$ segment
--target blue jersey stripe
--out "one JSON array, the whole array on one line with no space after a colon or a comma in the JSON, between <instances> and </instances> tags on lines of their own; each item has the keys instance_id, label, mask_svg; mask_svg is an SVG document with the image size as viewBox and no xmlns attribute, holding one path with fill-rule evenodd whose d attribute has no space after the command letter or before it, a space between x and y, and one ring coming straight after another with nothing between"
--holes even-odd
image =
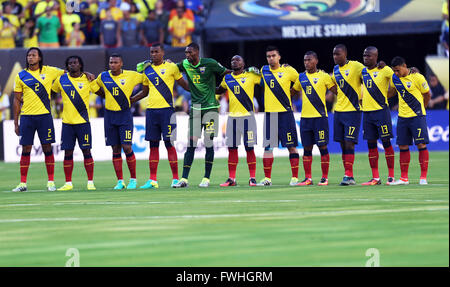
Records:
<instances>
[{"instance_id":1,"label":"blue jersey stripe","mask_svg":"<svg viewBox=\"0 0 450 287\"><path fill-rule=\"evenodd\" d=\"M339 87L347 98L348 98L350 102L357 111L360 111L359 98L357 93L352 87L344 78L340 72L339 68L339 64L334 67L334 75L338 84Z\"/></svg>"},{"instance_id":2,"label":"blue jersey stripe","mask_svg":"<svg viewBox=\"0 0 450 287\"><path fill-rule=\"evenodd\" d=\"M324 104L317 93L307 76L306 73L302 73L299 75L299 79L302 87L307 97L310 102L319 113L322 117L326 117L326 109ZM311 88L311 94L306 94L307 88L309 85Z\"/></svg>"},{"instance_id":3,"label":"blue jersey stripe","mask_svg":"<svg viewBox=\"0 0 450 287\"><path fill-rule=\"evenodd\" d=\"M50 101L49 96L43 84L36 79L35 77L25 70L24 70L19 73L19 77L22 81L24 83L37 95L49 113L51 112Z\"/></svg>"},{"instance_id":4,"label":"blue jersey stripe","mask_svg":"<svg viewBox=\"0 0 450 287\"><path fill-rule=\"evenodd\" d=\"M172 101L173 96L169 88L162 78L158 76L155 70L154 70L151 66L151 65L146 68L144 72L145 74L149 80L162 96L168 104L172 107L173 105L173 99ZM160 80L155 79L158 77L159 79Z\"/></svg>"},{"instance_id":5,"label":"blue jersey stripe","mask_svg":"<svg viewBox=\"0 0 450 287\"><path fill-rule=\"evenodd\" d=\"M367 68L362 69L362 73L364 84L366 88L372 97L380 106L383 109L387 107L384 95L382 93L379 89L375 82L372 78L370 74L368 73ZM371 80L371 85L369 85L369 84Z\"/></svg>"},{"instance_id":6,"label":"blue jersey stripe","mask_svg":"<svg viewBox=\"0 0 450 287\"><path fill-rule=\"evenodd\" d=\"M274 95L278 100L282 106L287 110L285 111L291 111L292 109L290 103L289 98L284 91L281 86L276 79L276 78L270 70L269 65L265 65L262 70L265 81ZM274 88L270 87L271 80L273 80L274 86Z\"/></svg>"},{"instance_id":7,"label":"blue jersey stripe","mask_svg":"<svg viewBox=\"0 0 450 287\"><path fill-rule=\"evenodd\" d=\"M422 106L418 99L413 95L407 91L402 82L398 76L394 74L392 78L393 78L393 82L397 90L398 91L405 102L417 116L421 116L423 115L422 110Z\"/></svg>"},{"instance_id":8,"label":"blue jersey stripe","mask_svg":"<svg viewBox=\"0 0 450 287\"><path fill-rule=\"evenodd\" d=\"M249 112L253 112L253 103L245 91L240 85L237 80L233 78L229 73L225 77L225 81L228 86L238 100L245 109ZM239 87L239 93L235 93L235 87Z\"/></svg>"},{"instance_id":9,"label":"blue jersey stripe","mask_svg":"<svg viewBox=\"0 0 450 287\"><path fill-rule=\"evenodd\" d=\"M102 72L101 79L106 88L111 94L116 101L119 106L120 106L121 110L126 110L130 108L130 104L128 100L128 99L123 91L115 82L110 75L108 71ZM116 97L113 93L114 87L118 91L118 95Z\"/></svg>"},{"instance_id":10,"label":"blue jersey stripe","mask_svg":"<svg viewBox=\"0 0 450 287\"><path fill-rule=\"evenodd\" d=\"M73 85L73 84L68 77L68 76L69 75L65 74L60 77L60 83L64 91L82 118L87 122L89 122L89 118L87 109L85 104L81 96Z\"/></svg>"}]
</instances>

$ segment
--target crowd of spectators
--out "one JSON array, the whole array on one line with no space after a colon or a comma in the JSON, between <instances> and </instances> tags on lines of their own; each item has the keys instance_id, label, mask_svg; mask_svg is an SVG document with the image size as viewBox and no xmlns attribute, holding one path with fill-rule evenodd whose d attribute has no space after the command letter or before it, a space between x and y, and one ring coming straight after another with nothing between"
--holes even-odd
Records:
<instances>
[{"instance_id":1,"label":"crowd of spectators","mask_svg":"<svg viewBox=\"0 0 450 287\"><path fill-rule=\"evenodd\" d=\"M164 43L169 46L187 46L192 40L192 36L198 35L205 20L205 10L204 2L209 3L209 1L195 0L83 0L76 1L58 0L0 0L0 49L38 46L42 48L56 48L62 46L78 47L85 45L100 45L107 48L118 47L149 46L156 42Z\"/></svg>"}]
</instances>

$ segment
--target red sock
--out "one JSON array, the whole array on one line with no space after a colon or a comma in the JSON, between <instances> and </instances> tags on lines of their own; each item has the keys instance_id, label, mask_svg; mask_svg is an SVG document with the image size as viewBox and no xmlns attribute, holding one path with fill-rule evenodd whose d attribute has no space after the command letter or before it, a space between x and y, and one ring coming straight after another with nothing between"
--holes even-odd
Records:
<instances>
[{"instance_id":1,"label":"red sock","mask_svg":"<svg viewBox=\"0 0 450 287\"><path fill-rule=\"evenodd\" d=\"M272 153L267 153L265 152L263 157L263 161L264 173L266 178L271 178L271 174L272 166L274 160L273 155Z\"/></svg>"},{"instance_id":2,"label":"red sock","mask_svg":"<svg viewBox=\"0 0 450 287\"><path fill-rule=\"evenodd\" d=\"M421 174L420 179L426 179L427 177L428 166L429 158L429 153L427 148L426 147L422 149L419 149L419 161L421 169Z\"/></svg>"},{"instance_id":3,"label":"red sock","mask_svg":"<svg viewBox=\"0 0 450 287\"><path fill-rule=\"evenodd\" d=\"M116 153L118 154L113 153L113 164L116 175L118 180L123 180L122 164L122 160L121 153Z\"/></svg>"},{"instance_id":4,"label":"red sock","mask_svg":"<svg viewBox=\"0 0 450 287\"><path fill-rule=\"evenodd\" d=\"M73 158L72 156L70 159L66 159L63 161L63 165L66 182L71 182L72 180L72 174L74 165Z\"/></svg>"},{"instance_id":5,"label":"red sock","mask_svg":"<svg viewBox=\"0 0 450 287\"><path fill-rule=\"evenodd\" d=\"M47 171L48 177L48 181L54 181L54 164L55 164L53 152L52 152L45 154L45 163Z\"/></svg>"},{"instance_id":6,"label":"red sock","mask_svg":"<svg viewBox=\"0 0 450 287\"><path fill-rule=\"evenodd\" d=\"M176 150L174 146L169 147L171 148L167 148L168 154L168 158L171 170L172 170L173 178L174 179L178 179L178 163L177 154Z\"/></svg>"},{"instance_id":7,"label":"red sock","mask_svg":"<svg viewBox=\"0 0 450 287\"><path fill-rule=\"evenodd\" d=\"M251 178L255 178L256 172L256 157L254 151L254 149L250 149L252 150L247 150L247 162L249 170L250 176Z\"/></svg>"},{"instance_id":8,"label":"red sock","mask_svg":"<svg viewBox=\"0 0 450 287\"><path fill-rule=\"evenodd\" d=\"M410 160L410 153L409 149L407 150L400 150L400 164L401 174L401 178L407 180L408 178L408 171Z\"/></svg>"},{"instance_id":9,"label":"red sock","mask_svg":"<svg viewBox=\"0 0 450 287\"><path fill-rule=\"evenodd\" d=\"M91 181L93 180L94 166L94 161L92 157L85 157L84 162L85 169L87 174L88 180Z\"/></svg>"},{"instance_id":10,"label":"red sock","mask_svg":"<svg viewBox=\"0 0 450 287\"><path fill-rule=\"evenodd\" d=\"M372 178L377 179L379 179L380 178L379 174L378 165L378 161L379 157L378 148L369 148L369 154L368 154L370 166L372 170Z\"/></svg>"},{"instance_id":11,"label":"red sock","mask_svg":"<svg viewBox=\"0 0 450 287\"><path fill-rule=\"evenodd\" d=\"M136 159L133 151L132 151L128 154L126 154L126 159L127 163L130 173L130 178L135 179L136 179Z\"/></svg>"},{"instance_id":12,"label":"red sock","mask_svg":"<svg viewBox=\"0 0 450 287\"><path fill-rule=\"evenodd\" d=\"M354 153L348 153L344 154L344 160L345 176L352 177L353 177L353 172L354 156L355 158Z\"/></svg>"},{"instance_id":13,"label":"red sock","mask_svg":"<svg viewBox=\"0 0 450 287\"><path fill-rule=\"evenodd\" d=\"M305 173L305 178L312 178L312 173L311 169L312 165L312 156L307 155L306 157L304 154L303 159L303 165Z\"/></svg>"},{"instance_id":14,"label":"red sock","mask_svg":"<svg viewBox=\"0 0 450 287\"><path fill-rule=\"evenodd\" d=\"M230 148L228 149L229 153L228 158L228 163L229 177L233 179L237 178L236 177L236 170L238 162L238 149L236 148Z\"/></svg>"},{"instance_id":15,"label":"red sock","mask_svg":"<svg viewBox=\"0 0 450 287\"><path fill-rule=\"evenodd\" d=\"M394 173L395 157L394 150L392 146L388 146L390 147L385 148L385 154L388 170L388 176L394 178Z\"/></svg>"},{"instance_id":16,"label":"red sock","mask_svg":"<svg viewBox=\"0 0 450 287\"><path fill-rule=\"evenodd\" d=\"M298 178L299 159L299 154L297 153L290 153L289 158L291 166L292 173L292 177Z\"/></svg>"},{"instance_id":17,"label":"red sock","mask_svg":"<svg viewBox=\"0 0 450 287\"><path fill-rule=\"evenodd\" d=\"M150 150L149 161L150 175L150 179L156 181L157 181L157 170L159 162L159 147L151 147Z\"/></svg>"},{"instance_id":18,"label":"red sock","mask_svg":"<svg viewBox=\"0 0 450 287\"><path fill-rule=\"evenodd\" d=\"M328 179L329 165L330 157L328 153L327 154L321 155L321 164L322 174L322 178L324 178Z\"/></svg>"},{"instance_id":19,"label":"red sock","mask_svg":"<svg viewBox=\"0 0 450 287\"><path fill-rule=\"evenodd\" d=\"M21 177L20 181L23 183L26 183L27 181L27 175L30 164L30 153L22 153L20 161L20 173Z\"/></svg>"}]
</instances>

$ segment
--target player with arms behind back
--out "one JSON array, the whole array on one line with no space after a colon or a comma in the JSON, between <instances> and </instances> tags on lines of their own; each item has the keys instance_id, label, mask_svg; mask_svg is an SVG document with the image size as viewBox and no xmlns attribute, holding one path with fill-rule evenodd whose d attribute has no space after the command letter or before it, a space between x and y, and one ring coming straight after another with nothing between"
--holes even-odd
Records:
<instances>
[{"instance_id":1,"label":"player with arms behind back","mask_svg":"<svg viewBox=\"0 0 450 287\"><path fill-rule=\"evenodd\" d=\"M329 161L330 159L327 146L329 139L329 131L328 116L326 106L326 97L327 89L336 94L337 90L336 86L333 82L330 75L323 71L317 69L318 57L316 53L312 51L307 51L304 56L304 63L306 71L300 74L293 87L296 91L300 91L303 104L301 113L300 130L301 140L304 147L303 165L305 172L305 179L297 185L304 186L313 184L311 171L312 161L312 151L314 143L318 146L321 156L322 177L318 185L328 185L328 181Z\"/></svg>"},{"instance_id":2,"label":"player with arms behind back","mask_svg":"<svg viewBox=\"0 0 450 287\"><path fill-rule=\"evenodd\" d=\"M391 63L392 68L395 74L392 77L390 86L395 87L394 94L396 90L399 100L399 110L397 126L397 141L400 151L400 162L401 176L399 180L395 181L392 185L405 185L409 184L408 173L410 157L409 145L415 144L419 151L419 161L421 169L421 174L419 183L423 185L427 184L427 177L429 154L427 147L429 141L425 107L426 107L431 97L429 86L424 76L419 73L411 73L402 57L394 57Z\"/></svg>"},{"instance_id":3,"label":"player with arms behind back","mask_svg":"<svg viewBox=\"0 0 450 287\"><path fill-rule=\"evenodd\" d=\"M126 189L135 189L137 185L136 176L136 161L134 153L132 149L133 119L130 109L130 98L135 86L142 83L142 74L132 71L122 69L123 63L121 55L117 54L111 54L109 61L109 71L102 72L97 78L97 84L103 91L105 98L105 108L104 125L106 141L106 145L112 146L113 157L112 161L118 181L114 188L115 190ZM122 161L121 150L125 152L128 168L130 172L130 181L127 187L124 183L122 168Z\"/></svg>"},{"instance_id":4,"label":"player with arms behind back","mask_svg":"<svg viewBox=\"0 0 450 287\"><path fill-rule=\"evenodd\" d=\"M50 97L52 85L54 80L64 73L64 71L54 67L43 65L43 56L40 48L32 47L27 51L26 58L26 68L20 72L15 78L14 93L14 115L15 133L20 139L20 144L22 147L22 152L20 162L20 171L21 177L20 184L13 191L27 191L27 176L30 163L30 156L36 130L37 131L45 158L45 163L48 176L47 191L55 191L56 189L54 182L54 157L51 144L55 142L53 119L51 114ZM19 123L19 114L20 116L20 126Z\"/></svg>"}]
</instances>

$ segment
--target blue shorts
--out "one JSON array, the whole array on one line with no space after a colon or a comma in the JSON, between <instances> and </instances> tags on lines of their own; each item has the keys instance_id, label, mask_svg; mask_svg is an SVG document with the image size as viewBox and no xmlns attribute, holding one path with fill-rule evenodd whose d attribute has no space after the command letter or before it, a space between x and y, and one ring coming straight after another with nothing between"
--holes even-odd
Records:
<instances>
[{"instance_id":1,"label":"blue shorts","mask_svg":"<svg viewBox=\"0 0 450 287\"><path fill-rule=\"evenodd\" d=\"M161 141L161 133L164 141L172 141L176 140L176 117L174 109L175 108L169 107L168 108L152 109L146 109L146 129L145 140L150 141Z\"/></svg>"},{"instance_id":2,"label":"blue shorts","mask_svg":"<svg viewBox=\"0 0 450 287\"><path fill-rule=\"evenodd\" d=\"M301 118L300 123L300 133L302 145L305 147L314 145L315 144L320 147L320 146L324 146L328 144L329 140L329 130L328 117L319 117L317 118Z\"/></svg>"},{"instance_id":3,"label":"blue shorts","mask_svg":"<svg viewBox=\"0 0 450 287\"><path fill-rule=\"evenodd\" d=\"M292 111L288 111L286 112L271 112L273 113L267 112L265 113L264 122L264 128L263 147L278 147L278 143L281 142L282 147L298 147L298 141L296 125L295 119Z\"/></svg>"},{"instance_id":4,"label":"blue shorts","mask_svg":"<svg viewBox=\"0 0 450 287\"><path fill-rule=\"evenodd\" d=\"M21 115L20 118L19 132L20 136L20 145L33 145L35 132L37 131L41 144L48 144L55 143L55 133L54 128L53 119L50 113L49 114L37 115Z\"/></svg>"},{"instance_id":5,"label":"blue shorts","mask_svg":"<svg viewBox=\"0 0 450 287\"><path fill-rule=\"evenodd\" d=\"M381 139L381 140L393 138L393 131L391 118L391 114L388 107L384 109L375 111L363 112L363 139L368 140L374 140Z\"/></svg>"},{"instance_id":6,"label":"blue shorts","mask_svg":"<svg viewBox=\"0 0 450 287\"><path fill-rule=\"evenodd\" d=\"M422 144L429 144L428 130L425 116L417 116L409 118L398 117L397 126L397 139L396 141L397 145L412 145L414 140L415 145Z\"/></svg>"},{"instance_id":7,"label":"blue shorts","mask_svg":"<svg viewBox=\"0 0 450 287\"><path fill-rule=\"evenodd\" d=\"M104 120L104 125L106 144L107 146L120 145L132 145L133 125L133 118L130 110L129 109L122 111L111 111L105 109Z\"/></svg>"},{"instance_id":8,"label":"blue shorts","mask_svg":"<svg viewBox=\"0 0 450 287\"><path fill-rule=\"evenodd\" d=\"M92 147L91 127L89 122L81 124L68 124L64 123L62 124L61 145L61 150L74 150L75 144L78 139L78 144L81 149L91 149Z\"/></svg>"},{"instance_id":9,"label":"blue shorts","mask_svg":"<svg viewBox=\"0 0 450 287\"><path fill-rule=\"evenodd\" d=\"M354 111L352 112L335 112L334 117L334 131L333 140L337 142L350 141L356 144L358 143L358 139L361 122L361 111Z\"/></svg>"},{"instance_id":10,"label":"blue shorts","mask_svg":"<svg viewBox=\"0 0 450 287\"><path fill-rule=\"evenodd\" d=\"M257 143L257 126L256 121L254 115L238 117L233 117L229 116L227 121L226 132L226 145L233 148L238 147L241 143L241 137L243 137L245 147L254 147Z\"/></svg>"}]
</instances>

